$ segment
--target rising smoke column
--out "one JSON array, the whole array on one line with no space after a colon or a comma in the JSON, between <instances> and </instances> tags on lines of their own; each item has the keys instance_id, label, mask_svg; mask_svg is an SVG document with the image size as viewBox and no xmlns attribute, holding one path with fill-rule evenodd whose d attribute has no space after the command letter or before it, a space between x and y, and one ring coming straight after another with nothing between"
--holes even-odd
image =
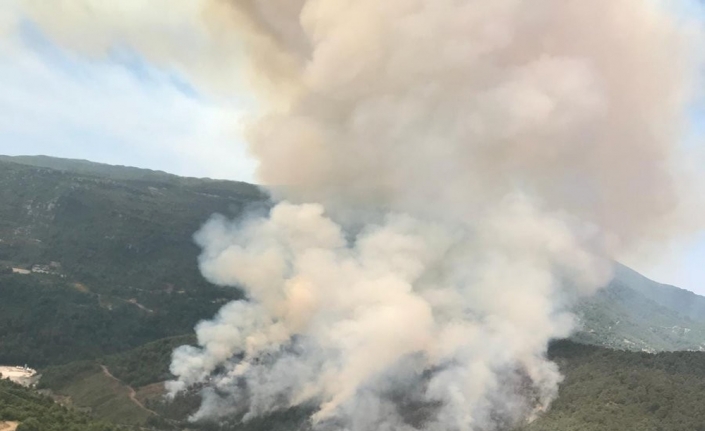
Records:
<instances>
[{"instance_id":1,"label":"rising smoke column","mask_svg":"<svg viewBox=\"0 0 705 431\"><path fill-rule=\"evenodd\" d=\"M294 406L312 408L311 425L322 429L375 430L490 430L520 422L551 404L561 378L556 366L544 358L549 340L569 335L576 325L568 309L575 298L595 292L610 278L610 260L679 231L682 181L676 174L679 142L696 64L690 59L696 38L655 0L231 0L157 1L151 10L138 0L115 3L98 0L22 0L28 15L59 42L92 56L106 51L116 42L126 43L157 63L177 67L210 92L226 87L235 59L247 58L253 83L259 88L264 113L248 125L247 136L253 154L261 161L259 177L281 201L267 216L236 222L215 216L195 237L203 251L200 261L204 275L215 284L244 288L249 300L229 303L214 318L197 326L198 346L175 350L171 367L176 379L168 385L172 394L193 386L205 386L203 403L195 419L242 415L245 420ZM183 49L178 34L183 24L198 34L204 50ZM88 22L101 37L87 37L80 31Z\"/></svg>"},{"instance_id":2,"label":"rising smoke column","mask_svg":"<svg viewBox=\"0 0 705 431\"><path fill-rule=\"evenodd\" d=\"M644 239L667 237L678 222L679 184L673 170L692 73L688 34L655 2L639 0L563 1L347 0L267 1L212 2L204 18L223 25L228 16L243 35L268 111L248 127L252 152L261 160L260 178L284 200L268 216L241 223L215 217L197 234L203 274L217 285L243 287L249 299L232 303L196 328L200 348L184 347L175 351L171 369L177 379L168 385L172 393L208 381L198 418L243 414L245 420L294 406L314 406L314 427L357 430L486 430L516 424L551 404L561 378L556 366L544 357L549 340L568 336L575 326L568 306L579 296L591 294L609 281L611 257L642 245ZM408 404L432 406L421 419L409 419Z\"/></svg>"}]
</instances>

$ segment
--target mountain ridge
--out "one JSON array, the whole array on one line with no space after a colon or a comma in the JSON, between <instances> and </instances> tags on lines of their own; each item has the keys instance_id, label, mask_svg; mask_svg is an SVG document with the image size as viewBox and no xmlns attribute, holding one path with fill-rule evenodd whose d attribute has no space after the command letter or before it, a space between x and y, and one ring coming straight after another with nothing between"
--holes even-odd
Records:
<instances>
[{"instance_id":1,"label":"mountain ridge","mask_svg":"<svg viewBox=\"0 0 705 431\"><path fill-rule=\"evenodd\" d=\"M239 291L210 285L199 274L197 260L199 250L192 240L193 233L215 212L237 219L254 207L261 210L271 204L261 188L244 183L186 178L158 172L49 158L8 160L0 156L0 243L0 362L39 364L44 376L40 384L61 400L68 398L76 408L127 427L165 430L197 427L183 421L197 406L199 398L196 392L164 404L162 382L171 378L168 369L170 353L176 345L194 343L193 324L212 315L226 302L243 297ZM555 341L547 352L566 376L553 409L524 429L528 431L645 431L692 431L705 421L705 412L697 408L705 383L705 345L705 298L677 287L659 284L618 263L613 281L594 296L579 303L574 312L583 326L570 341ZM307 409L290 409L244 423L236 421L198 425L198 430L247 431L306 429ZM13 404L0 409L0 421L28 418L12 412ZM52 421L55 407L46 401L46 421ZM671 350L692 350L697 352L657 353ZM11 272L14 267L26 269L27 274Z\"/></svg>"},{"instance_id":2,"label":"mountain ridge","mask_svg":"<svg viewBox=\"0 0 705 431\"><path fill-rule=\"evenodd\" d=\"M28 269L36 265L46 268L52 261L61 265L61 275L105 298L114 297L149 310L162 310L164 298L174 301L174 292L192 296L209 291L209 301L221 301L234 297L217 293L229 291L209 285L200 275L197 265L198 249L191 237L208 218L217 212L236 219L254 207L266 208L269 201L267 194L257 186L240 182L189 178L143 169L99 164L83 160L61 159L46 156L0 157L0 197L6 204L0 211L0 264ZM575 310L583 328L574 337L577 341L620 349L653 351L676 350L700 350L705 348L705 298L685 290L655 282L622 265L616 264L614 281L594 296L579 303ZM196 317L195 309L190 315Z\"/></svg>"}]
</instances>

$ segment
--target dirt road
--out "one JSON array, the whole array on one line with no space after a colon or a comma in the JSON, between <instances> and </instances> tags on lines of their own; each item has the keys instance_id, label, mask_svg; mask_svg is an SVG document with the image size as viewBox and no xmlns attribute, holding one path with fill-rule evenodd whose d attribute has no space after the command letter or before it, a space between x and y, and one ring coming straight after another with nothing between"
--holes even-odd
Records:
<instances>
[{"instance_id":1,"label":"dirt road","mask_svg":"<svg viewBox=\"0 0 705 431\"><path fill-rule=\"evenodd\" d=\"M134 404L147 411L154 415L159 415L152 410L148 408L141 402L136 398L136 392L131 386L127 385L117 378L111 374L109 370L105 365L101 365L102 370L104 375L126 387L129 391L129 397ZM5 431L1 427L0 431ZM13 429L9 431L14 431Z\"/></svg>"}]
</instances>

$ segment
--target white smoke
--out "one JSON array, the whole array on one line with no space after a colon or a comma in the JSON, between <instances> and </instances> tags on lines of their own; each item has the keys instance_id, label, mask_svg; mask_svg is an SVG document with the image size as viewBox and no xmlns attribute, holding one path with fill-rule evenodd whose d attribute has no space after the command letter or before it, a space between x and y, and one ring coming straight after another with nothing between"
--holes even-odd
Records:
<instances>
[{"instance_id":1,"label":"white smoke","mask_svg":"<svg viewBox=\"0 0 705 431\"><path fill-rule=\"evenodd\" d=\"M313 409L312 425L322 428L357 430L488 430L514 425L551 404L561 379L557 367L545 358L549 340L569 335L575 325L569 309L575 298L593 293L609 280L611 259L679 233L688 220L682 217L683 180L678 176L679 146L698 61L693 55L698 34L670 15L661 2L649 0L493 0L200 0L198 17L187 14L186 24L214 44L200 56L188 58L179 50L172 31L150 32L150 25L114 24L122 14L91 12L89 18L110 25L98 43L83 40L70 30L87 15L71 8L71 19L51 21L54 2L25 1L32 16L60 40L81 50L106 49L115 40L125 41L157 62L175 65L198 80L222 82L231 65L217 69L218 56L247 57L266 112L247 127L251 151L260 161L259 178L283 200L268 216L237 223L215 216L197 235L203 273L213 283L245 289L248 299L226 305L214 319L197 325L198 347L182 347L173 353L171 393L205 385L203 403L195 419L240 415L246 420L296 406ZM89 5L104 12L99 0L62 0L61 5ZM174 9L163 5L168 17L185 10L183 1ZM410 415L411 406L423 406L421 417ZM142 16L138 7L125 16Z\"/></svg>"},{"instance_id":2,"label":"white smoke","mask_svg":"<svg viewBox=\"0 0 705 431\"><path fill-rule=\"evenodd\" d=\"M605 262L584 248L590 237L576 237L571 221L559 214L539 214L524 199L508 197L480 225L448 225L390 212L380 223L366 226L353 240L346 239L340 226L324 215L321 205L277 204L268 218L258 219L242 226L217 217L210 221L196 237L203 250L202 269L206 278L220 285L244 286L250 300L228 304L213 321L201 323L197 329L199 348L185 347L175 352L171 371L180 378L168 386L174 392L203 381L217 371L213 384L228 401L210 394L196 418L246 411L248 415L261 415L290 406L311 403L319 405L315 420L342 420L352 429L402 429L404 422L391 410L377 408L389 402L386 390L394 375L406 375L405 384L418 380L425 371L434 370L417 396L423 402L443 405L425 424L426 429L490 429L490 414L509 404L518 406L509 411L515 420L535 406L522 403L522 395L505 392L501 400L495 399L499 391L519 388L523 377L531 380L539 405L547 405L553 398L561 375L544 357L547 340L568 336L574 320L562 309L560 299L594 290L608 279L609 269Z\"/></svg>"},{"instance_id":3,"label":"white smoke","mask_svg":"<svg viewBox=\"0 0 705 431\"><path fill-rule=\"evenodd\" d=\"M200 348L184 347L173 354L171 392L209 381L197 419L242 413L245 420L294 406L314 406L313 425L363 431L374 429L479 430L510 426L547 407L556 395L561 374L545 357L548 341L569 335L575 326L568 307L575 298L595 291L609 280L611 258L652 238L666 238L678 228L679 182L673 171L692 76L688 33L655 3L641 0L541 1L310 0L290 3L254 1L228 2L248 44L259 83L286 82L289 90L281 93L268 113L250 125L249 140L261 163L260 178L292 203L280 203L267 217L241 224L215 217L197 236L204 276L218 285L244 287L249 300L227 305L215 319L197 326ZM421 419L409 420L402 406L411 400L430 407Z\"/></svg>"}]
</instances>

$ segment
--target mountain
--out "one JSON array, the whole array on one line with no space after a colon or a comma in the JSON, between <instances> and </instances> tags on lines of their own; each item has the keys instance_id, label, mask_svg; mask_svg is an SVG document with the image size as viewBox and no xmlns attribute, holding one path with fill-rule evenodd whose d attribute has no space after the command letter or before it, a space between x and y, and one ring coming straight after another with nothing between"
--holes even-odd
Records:
<instances>
[{"instance_id":1,"label":"mountain","mask_svg":"<svg viewBox=\"0 0 705 431\"><path fill-rule=\"evenodd\" d=\"M0 156L0 265L22 269L38 269L31 277L4 276L5 294L19 296L14 300L27 304L56 293L45 289L53 283L73 300L59 302L57 319L78 314L74 322L85 318L110 332L116 324L112 316L123 314L126 320L142 319L149 329L130 340L130 335L140 330L119 328L128 335L111 349L107 344L115 337L107 336L105 345L85 357L115 352L163 337L187 333L198 319L213 314L220 304L239 295L237 291L214 288L202 278L197 267L198 250L191 236L215 212L237 217L245 211L268 206L268 196L257 187L244 183L180 177L157 171L41 156L15 157ZM577 341L621 349L655 351L680 350L699 350L705 348L705 298L684 290L654 282L619 264L615 278L605 289L578 305L576 310L583 327L575 337ZM41 365L80 359L79 355L65 354L38 362L28 354L12 355L0 353L0 361L31 362ZM101 307L90 318L74 304L89 301L81 307ZM45 291L31 299L21 299L21 295L31 295L27 283ZM80 331L57 333L54 327L53 336L81 339ZM41 327L41 323L30 320L22 324ZM0 347L8 341L0 329Z\"/></svg>"},{"instance_id":2,"label":"mountain","mask_svg":"<svg viewBox=\"0 0 705 431\"><path fill-rule=\"evenodd\" d=\"M256 186L238 182L179 177L162 172L40 156L2 157L0 166L0 266L32 273L0 274L0 362L29 363L38 366L53 365L120 352L157 339L190 333L196 321L212 315L223 303L241 296L237 290L218 288L207 283L199 273L197 263L198 249L191 237L212 214L219 213L237 218L247 211L261 210L269 205L268 196ZM597 295L582 302L575 310L583 326L573 339L585 343L638 351L699 350L705 348L705 298L675 287L658 284L621 265L617 267L615 279Z\"/></svg>"},{"instance_id":3,"label":"mountain","mask_svg":"<svg viewBox=\"0 0 705 431\"><path fill-rule=\"evenodd\" d=\"M136 426L154 429L179 429L199 400L194 393L167 403L163 400L163 381L169 379L168 364L173 346L193 343L193 327L199 320L213 315L225 302L242 297L240 291L212 286L200 276L197 263L198 249L191 237L214 212L237 218L250 211L262 211L270 206L268 195L255 186L243 183L181 177L148 170L45 157L0 158L0 363L27 364L41 369L43 392L74 408L68 411L32 390L0 385L0 426L3 421L26 421L41 430L52 429L41 424L60 420L77 421L92 429L109 429L90 422L97 417L128 427ZM555 342L549 352L566 377L552 410L521 431L584 430L698 430L705 422L705 415L700 406L700 395L705 389L705 352L667 352L669 350L705 350L705 297L652 281L619 264L613 281L600 292L575 307L582 326L572 341ZM243 424L201 424L198 429L250 431L306 429L307 410L292 409ZM43 418L39 425L29 421L30 417Z\"/></svg>"},{"instance_id":4,"label":"mountain","mask_svg":"<svg viewBox=\"0 0 705 431\"><path fill-rule=\"evenodd\" d=\"M573 337L576 341L619 349L653 352L680 350L705 350L705 298L685 290L655 282L622 265L617 265L614 278L610 284L591 298L587 298L578 305L576 312L582 322L582 330Z\"/></svg>"},{"instance_id":5,"label":"mountain","mask_svg":"<svg viewBox=\"0 0 705 431\"><path fill-rule=\"evenodd\" d=\"M0 268L0 316L0 363L28 363L38 367L97 357L117 352L165 337L189 333L199 320L214 313L226 302L241 296L240 291L212 286L200 276L197 264L198 249L191 237L214 212L238 218L246 210L268 205L268 197L255 186L243 183L185 178L149 171L58 159L32 157L0 162Z\"/></svg>"},{"instance_id":6,"label":"mountain","mask_svg":"<svg viewBox=\"0 0 705 431\"><path fill-rule=\"evenodd\" d=\"M705 431L705 406L702 402L702 394L705 389L705 352L664 352L656 354L615 350L560 340L549 347L549 357L558 364L565 377L560 386L559 395L549 411L539 415L537 419L518 430L498 429L501 431ZM135 380L119 371L125 365L149 356L151 363L168 363L168 347L187 340L165 340L97 362L82 362L47 370L41 386L52 390L55 396L70 396L75 405L101 418L128 425L143 422L161 429L184 426L186 417L197 409L199 398L197 394L178 398L172 404L163 400L163 384L134 385ZM214 423L188 424L191 429L221 431L279 431L312 430L308 421L310 410L305 408L291 408L243 423L236 419ZM143 382L156 381L161 375L160 367L153 365L142 370ZM423 408L410 417L423 421Z\"/></svg>"}]
</instances>

